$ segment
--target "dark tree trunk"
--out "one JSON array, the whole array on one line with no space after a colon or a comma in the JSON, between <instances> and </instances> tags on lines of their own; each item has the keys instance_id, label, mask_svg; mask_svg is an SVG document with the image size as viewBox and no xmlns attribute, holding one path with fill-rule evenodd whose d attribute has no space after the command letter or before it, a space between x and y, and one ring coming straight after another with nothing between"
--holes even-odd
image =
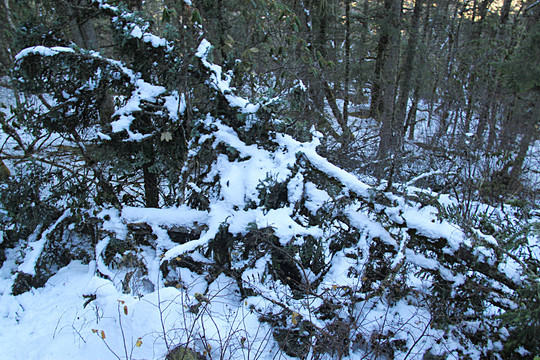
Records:
<instances>
[{"instance_id":1,"label":"dark tree trunk","mask_svg":"<svg viewBox=\"0 0 540 360\"><path fill-rule=\"evenodd\" d=\"M381 95L382 91L381 86L381 76L382 70L384 66L387 47L388 45L389 37L387 32L383 32L380 37L378 42L377 49L377 53L373 81L371 88L370 116L377 118L382 111Z\"/></svg>"},{"instance_id":2,"label":"dark tree trunk","mask_svg":"<svg viewBox=\"0 0 540 360\"><path fill-rule=\"evenodd\" d=\"M394 121L394 104L396 96L396 87L397 67L399 60L400 27L400 20L402 7L400 0L386 0L386 4L390 10L388 14L388 22L390 25L388 48L383 70L381 74L381 79L382 99L381 97L382 111L380 118L381 123L379 135L380 139L378 151L378 160L385 160L389 155L398 155L397 153L401 144L400 135L403 131L403 125L400 129Z\"/></svg>"},{"instance_id":3,"label":"dark tree trunk","mask_svg":"<svg viewBox=\"0 0 540 360\"><path fill-rule=\"evenodd\" d=\"M411 21L411 29L405 56L401 71L402 76L399 94L396 104L396 108L394 118L394 125L399 132L400 127L404 130L397 134L401 140L404 136L405 127L404 123L407 112L407 106L412 84L411 80L414 70L414 64L417 48L417 44L419 33L419 20L422 12L423 0L416 0Z\"/></svg>"},{"instance_id":4,"label":"dark tree trunk","mask_svg":"<svg viewBox=\"0 0 540 360\"><path fill-rule=\"evenodd\" d=\"M509 15L511 8L512 0L504 0L503 7L502 5L501 13L500 17L501 25L505 25L509 17Z\"/></svg>"},{"instance_id":5,"label":"dark tree trunk","mask_svg":"<svg viewBox=\"0 0 540 360\"><path fill-rule=\"evenodd\" d=\"M67 10L69 17L69 23L70 31L74 41L79 47L91 50L97 50L98 48L97 39L93 22L91 18L84 15L80 8L82 7L89 6L88 0L73 0L67 4Z\"/></svg>"},{"instance_id":6,"label":"dark tree trunk","mask_svg":"<svg viewBox=\"0 0 540 360\"><path fill-rule=\"evenodd\" d=\"M0 76L1 76L7 73L12 64L11 53L12 37L15 30L15 26L13 21L10 8L10 4L8 0L3 0L0 4Z\"/></svg>"},{"instance_id":7,"label":"dark tree trunk","mask_svg":"<svg viewBox=\"0 0 540 360\"><path fill-rule=\"evenodd\" d=\"M156 172L152 167L154 164L154 159L155 157L154 150L151 143L149 146L142 146L148 149L150 160L143 165L144 191L145 189L145 206L155 208L159 207L159 185L158 176Z\"/></svg>"},{"instance_id":8,"label":"dark tree trunk","mask_svg":"<svg viewBox=\"0 0 540 360\"><path fill-rule=\"evenodd\" d=\"M404 134L409 130L408 140L414 140L414 134L417 121L416 112L417 114L419 99L420 85L419 83L415 86L412 103L408 113L404 129Z\"/></svg>"},{"instance_id":9,"label":"dark tree trunk","mask_svg":"<svg viewBox=\"0 0 540 360\"><path fill-rule=\"evenodd\" d=\"M476 129L475 138L477 143L477 147L482 148L484 141L484 134L488 124L489 113L490 107L490 102L487 94L483 98L479 115L479 119L478 124Z\"/></svg>"},{"instance_id":10,"label":"dark tree trunk","mask_svg":"<svg viewBox=\"0 0 540 360\"><path fill-rule=\"evenodd\" d=\"M344 101L342 115L343 116L341 125L343 132L344 142L351 141L352 135L348 126L349 111L350 91L349 87L350 87L350 36L350 0L345 0L345 70L344 93Z\"/></svg>"}]
</instances>

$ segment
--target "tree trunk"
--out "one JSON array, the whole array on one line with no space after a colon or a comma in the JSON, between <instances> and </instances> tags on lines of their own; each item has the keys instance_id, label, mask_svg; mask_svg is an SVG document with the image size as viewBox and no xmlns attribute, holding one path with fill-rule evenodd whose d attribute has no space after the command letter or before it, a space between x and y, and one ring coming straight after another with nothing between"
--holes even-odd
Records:
<instances>
[{"instance_id":1,"label":"tree trunk","mask_svg":"<svg viewBox=\"0 0 540 360\"><path fill-rule=\"evenodd\" d=\"M380 118L381 123L379 135L380 139L377 159L382 160L386 159L389 155L398 155L402 140L403 125L400 129L394 121L394 106L396 91L396 85L397 67L399 60L400 26L401 8L401 1L397 0L386 0L386 5L388 5L389 11L387 20L390 25L388 49L381 77L382 99L381 97L382 111Z\"/></svg>"},{"instance_id":2,"label":"tree trunk","mask_svg":"<svg viewBox=\"0 0 540 360\"><path fill-rule=\"evenodd\" d=\"M523 167L529 147L536 139L536 134L537 130L535 125L540 114L540 100L536 101L531 112L531 118L529 119L521 140L519 146L518 152L509 175L510 175L510 179L509 190L512 192L519 190L521 182L520 181L520 177L523 171ZM538 96L536 96L537 100L538 100Z\"/></svg>"},{"instance_id":3,"label":"tree trunk","mask_svg":"<svg viewBox=\"0 0 540 360\"><path fill-rule=\"evenodd\" d=\"M381 85L382 69L384 68L384 64L386 60L386 51L388 46L389 36L387 31L383 31L380 36L377 47L377 53L373 80L371 88L370 116L378 119L380 114L382 111L382 105L381 100L382 90Z\"/></svg>"},{"instance_id":4,"label":"tree trunk","mask_svg":"<svg viewBox=\"0 0 540 360\"><path fill-rule=\"evenodd\" d=\"M495 148L498 132L497 123L498 118L497 114L500 107L497 103L493 102L491 104L490 115L488 119L489 130L486 149L491 152Z\"/></svg>"},{"instance_id":5,"label":"tree trunk","mask_svg":"<svg viewBox=\"0 0 540 360\"><path fill-rule=\"evenodd\" d=\"M13 33L15 29L15 26L12 19L9 1L8 0L4 0L0 5L1 10L0 17L0 76L1 76L7 73L12 64L11 54L10 54L12 42Z\"/></svg>"},{"instance_id":6,"label":"tree trunk","mask_svg":"<svg viewBox=\"0 0 540 360\"><path fill-rule=\"evenodd\" d=\"M482 147L484 140L484 134L487 127L489 115L490 103L487 93L483 98L479 115L479 119L475 135L475 138L477 143L477 147L480 148Z\"/></svg>"},{"instance_id":7,"label":"tree trunk","mask_svg":"<svg viewBox=\"0 0 540 360\"><path fill-rule=\"evenodd\" d=\"M396 133L400 138L404 138L405 127L404 123L407 112L407 105L412 85L412 81L411 81L414 70L414 62L417 49L417 44L419 33L419 20L422 12L423 0L416 0L411 21L411 29L404 61L401 69L402 77L399 94L396 104L396 108L394 118L394 125L398 131L402 128L401 133Z\"/></svg>"},{"instance_id":8,"label":"tree trunk","mask_svg":"<svg viewBox=\"0 0 540 360\"><path fill-rule=\"evenodd\" d=\"M312 26L313 52L315 59L322 57L322 59L326 59L327 55L326 51L328 22L329 22L328 14L327 1L323 0L324 1L313 2L313 7L312 11L317 15L311 17ZM324 84L323 73L324 68L319 64L321 73L313 78L311 91L315 97L314 102L319 108L321 112L324 111L324 99L327 94Z\"/></svg>"},{"instance_id":9,"label":"tree trunk","mask_svg":"<svg viewBox=\"0 0 540 360\"><path fill-rule=\"evenodd\" d=\"M219 47L221 56L221 60L224 64L227 60L225 49L225 39L227 30L224 15L225 10L223 4L223 0L217 0L217 16L219 35Z\"/></svg>"},{"instance_id":10,"label":"tree trunk","mask_svg":"<svg viewBox=\"0 0 540 360\"><path fill-rule=\"evenodd\" d=\"M73 40L79 47L91 50L97 50L98 48L97 39L94 26L92 20L88 16L84 16L79 7L89 6L86 0L73 0L67 3L67 11L69 18L69 24L70 30Z\"/></svg>"},{"instance_id":11,"label":"tree trunk","mask_svg":"<svg viewBox=\"0 0 540 360\"><path fill-rule=\"evenodd\" d=\"M409 130L408 140L414 140L415 127L417 122L416 118L416 114L418 109L419 97L420 85L421 84L417 83L414 90L413 98L411 106L408 113L404 129L404 134Z\"/></svg>"},{"instance_id":12,"label":"tree trunk","mask_svg":"<svg viewBox=\"0 0 540 360\"><path fill-rule=\"evenodd\" d=\"M509 15L511 8L512 0L504 0L504 2L501 11L500 19L501 25L505 25L509 17Z\"/></svg>"},{"instance_id":13,"label":"tree trunk","mask_svg":"<svg viewBox=\"0 0 540 360\"><path fill-rule=\"evenodd\" d=\"M159 207L159 183L158 176L156 172L152 167L155 162L155 151L152 143L146 143L142 144L141 143L144 154L149 160L142 166L144 183L145 197L145 206L155 208Z\"/></svg>"},{"instance_id":14,"label":"tree trunk","mask_svg":"<svg viewBox=\"0 0 540 360\"><path fill-rule=\"evenodd\" d=\"M343 132L344 142L350 142L352 135L348 126L349 111L350 91L350 48L350 0L345 0L345 67L344 95L344 101L342 115L342 126Z\"/></svg>"}]
</instances>

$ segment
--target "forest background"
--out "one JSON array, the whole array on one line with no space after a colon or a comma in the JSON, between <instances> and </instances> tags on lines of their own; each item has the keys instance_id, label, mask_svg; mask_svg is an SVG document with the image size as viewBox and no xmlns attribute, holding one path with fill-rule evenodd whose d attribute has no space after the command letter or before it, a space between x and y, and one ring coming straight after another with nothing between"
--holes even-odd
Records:
<instances>
[{"instance_id":1,"label":"forest background","mask_svg":"<svg viewBox=\"0 0 540 360\"><path fill-rule=\"evenodd\" d=\"M271 335L247 345L244 335L228 333L241 344L235 347L200 330L179 335L161 325L161 357L190 349L210 358L263 357L254 344L276 344L275 356L328 358L510 358L539 356L540 319L538 226L540 91L540 2L532 0L409 1L401 0L189 0L179 1L3 0L0 4L0 71L3 92L0 167L0 258L10 300L42 286L73 261L91 265L93 276L109 281L119 293L145 297L169 286L192 295L193 323L211 315L213 285L234 282L237 304L258 299L273 309L252 307ZM117 358L133 358L128 349L119 306L114 329L124 341L124 356L111 349L103 332L97 334ZM99 302L98 289L79 294L81 305ZM364 321L382 305L385 320L374 327ZM389 311L408 307L417 309L407 322ZM204 281L207 287L191 289L185 277ZM343 266L344 279L335 275Z\"/></svg>"}]
</instances>

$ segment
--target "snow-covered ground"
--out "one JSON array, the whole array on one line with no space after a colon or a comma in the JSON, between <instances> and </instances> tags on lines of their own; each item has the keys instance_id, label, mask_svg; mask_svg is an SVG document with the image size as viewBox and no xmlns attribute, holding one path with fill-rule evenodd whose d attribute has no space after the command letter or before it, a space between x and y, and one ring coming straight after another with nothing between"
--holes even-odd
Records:
<instances>
[{"instance_id":1,"label":"snow-covered ground","mask_svg":"<svg viewBox=\"0 0 540 360\"><path fill-rule=\"evenodd\" d=\"M17 296L10 295L10 288L13 277L10 273L13 262L9 260L0 271L2 293L0 299L0 359L12 360L113 359L163 359L168 349L183 344L204 351L227 351L231 354L241 353L247 358L273 358L262 355L277 352L267 327L257 321L258 316L249 310L253 303L233 301L238 297L234 283L224 277L216 279L209 290L196 286L207 282L192 275L190 291L184 292L172 287L163 288L143 296L136 297L119 292L112 282L95 276L95 262L88 265L75 261L61 270L49 280L45 286ZM206 333L206 338L194 338L199 333ZM197 290L203 292L207 290L205 297L201 299ZM226 343L229 349L223 349L217 346ZM199 306L198 313L189 310ZM96 295L94 301L89 295ZM214 354L214 358L219 358L219 354Z\"/></svg>"},{"instance_id":2,"label":"snow-covered ground","mask_svg":"<svg viewBox=\"0 0 540 360\"><path fill-rule=\"evenodd\" d=\"M465 276L444 265L430 252L421 252L407 245L411 240L406 229L413 229L416 234L443 242L445 254L452 255L462 247L470 249L472 242L459 227L437 218L438 210L432 206L423 206L388 193L384 195L392 205L376 205L377 217L362 206L358 199L370 199L375 190L327 161L315 151L321 135L316 133L312 143L300 143L285 135L276 135L279 151L272 152L242 142L232 128L210 117L205 124L214 129L212 135L205 135L198 143L207 140L214 149L225 143L239 152L241 160L219 155L210 172L191 186L194 192L219 178L209 211L192 209L185 205L169 209L124 208L120 215L116 209L103 210L98 216L104 220L102 228L122 239L127 236L127 223L148 223L156 237L152 246L140 246L139 254L148 275L139 275L138 292L127 279L129 268L120 269L104 263L103 251L113 237L106 236L96 246L96 260L86 264L75 262L60 270L43 287L15 296L10 293L17 270L32 274L37 258L32 254L41 248L46 237L30 243L27 249L15 248L7 251L7 258L0 272L0 333L1 359L163 359L169 349L184 344L213 359L289 359L277 346L270 323L259 321L262 314L277 318L285 314L287 327L293 331L301 319L307 319L319 329L329 329L332 323L317 312L330 298L342 308L336 312L345 319L350 310L357 328L350 331L353 339L392 331L392 341L401 341L410 351L394 352L395 359L415 358L430 348L436 353L463 352L479 357L482 353L472 345L464 346L440 329L431 328L431 315L419 297L407 297L390 303L381 296L369 296L352 304L348 292L355 291L361 297L363 278L350 272L364 273L369 266L370 252L378 240L393 250L385 260L394 272L404 264L437 273L456 290L465 283ZM184 266L175 267L178 288L167 286L159 271L163 262L185 255L202 264L213 264L213 259L204 250L220 230L222 224L228 224L228 231L241 239L252 228L271 228L281 245L302 246L308 235L322 239L329 270L317 275L308 268L302 268L306 283L322 280L308 297L295 299L289 287L271 276L272 254L257 254L252 263L231 252L232 267L239 272L244 286L253 290L252 295L242 296L237 281L222 273L214 278L208 271L195 272ZM294 210L295 204L302 204L313 216L343 195L355 200L340 210L352 229L359 231L355 243L332 254L328 251L329 239L339 228L308 225ZM342 189L335 199L300 172L291 173L299 153L314 169L342 184ZM287 182L288 202L278 209L263 209L257 188L270 178L274 181ZM206 226L199 238L183 244L172 243L165 229L175 225L190 227L197 224ZM403 283L419 294L430 296L432 280L410 270ZM518 282L523 268L507 258L500 272ZM350 359L360 358L372 351L361 341L352 341ZM488 245L475 247L475 252L488 259L494 255L487 246L496 244L496 239L479 234ZM494 341L488 350L500 350L503 344ZM380 281L373 283L373 294L385 284ZM257 208L247 209L248 202L260 203ZM446 196L440 199L450 205L454 200ZM405 227L391 229L391 223ZM476 326L471 322L463 326Z\"/></svg>"},{"instance_id":3,"label":"snow-covered ground","mask_svg":"<svg viewBox=\"0 0 540 360\"><path fill-rule=\"evenodd\" d=\"M187 163L194 162L206 171L202 175L186 172L187 196L198 195L208 200L207 210L185 205L168 209L123 208L121 212L97 206L87 210L104 232L93 246L90 264L74 261L57 271L44 286L15 296L10 292L17 274L35 275L38 261L55 227L71 213L69 208L52 226L8 249L0 274L0 359L163 359L175 346L187 346L212 359L289 359L283 348L306 341L306 358L314 357L314 348L322 343L334 351L320 352L332 359L348 353L350 358L378 358L420 359L428 349L435 355L480 357L491 351L501 351L505 330L486 327L486 334L499 336L479 347L462 334L479 330L483 324L476 320L501 311L487 302L478 309L464 309L477 318L447 327L455 333L433 326L433 305L445 304L436 296L433 284L438 281L447 288L449 298L470 290L463 285L469 280L481 282L485 293L514 308L512 289L501 286L495 279L462 264L447 263L462 253L483 263L509 284L518 286L527 274L527 266L511 257L494 260L497 240L474 229L475 236L446 219L437 207L414 200L424 194L443 206L458 206L454 198L411 187L414 181L439 172L427 172L404 186L400 195L383 192L384 187L371 187L352 174L332 164L316 152L323 135L314 131L312 142L302 143L280 132L266 135L261 144L246 144L234 128L208 114L200 119L201 135L191 140ZM130 99L116 113L119 119L113 123L113 132L126 130L133 141L143 136L129 130L142 103L167 94L164 87L146 83L120 64L115 62L132 81L135 89ZM240 113L253 115L260 106L233 94L228 74L207 59L211 44L203 39L196 54L211 75L208 84ZM115 250L114 261L105 262L105 253L111 241L128 242L128 224L144 224L151 228L152 238L148 245L134 241L133 250ZM176 226L200 230L197 238L174 243L167 231ZM186 106L178 93L170 93L164 100L171 117L176 120ZM157 46L169 46L135 26L129 34ZM70 48L35 48L27 51L49 56L75 51ZM224 232L230 244L224 246L224 262L213 243ZM531 257L540 258L538 239L530 239ZM138 262L135 266L122 264L123 256L133 256ZM282 339L280 350L277 337L295 334L288 342ZM259 235L251 245L245 238L254 232ZM199 268L182 264L184 256ZM293 269L279 274L280 265ZM299 274L295 285L288 275ZM312 241L312 249L303 250L308 241ZM324 264L317 270L314 263L319 260ZM282 186L283 194L271 194ZM351 351L336 349L337 343ZM305 260L308 255L319 259ZM487 291L491 285L498 291ZM355 122L365 124L359 117Z\"/></svg>"}]
</instances>

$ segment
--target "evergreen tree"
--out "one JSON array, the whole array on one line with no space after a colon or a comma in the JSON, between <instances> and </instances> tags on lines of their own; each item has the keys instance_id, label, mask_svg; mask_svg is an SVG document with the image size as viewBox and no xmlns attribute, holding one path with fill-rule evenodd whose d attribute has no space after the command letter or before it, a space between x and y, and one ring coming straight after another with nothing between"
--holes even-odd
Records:
<instances>
[{"instance_id":1,"label":"evergreen tree","mask_svg":"<svg viewBox=\"0 0 540 360\"><path fill-rule=\"evenodd\" d=\"M265 308L250 307L269 328L281 351L291 357L342 358L355 352L372 358L421 356L425 358L478 356L512 358L517 353L533 356L540 350L532 340L538 332L538 256L528 243L537 244L537 230L526 208L492 207L475 202L480 194L467 193L466 167L492 166L488 157L479 165L471 154L451 153L455 142L485 156L479 142L500 126L502 111L508 123L521 118L523 127L515 132L507 161L495 165L510 179L504 191L516 190L529 146L535 141L539 109L537 77L522 77L521 67L538 74L538 2L529 1L520 16L512 16L506 0L499 14L491 13L491 1L415 1L413 10L396 0L375 4L332 1L192 1L155 3L88 0L57 3L31 1L28 9L19 8L11 19L19 38L9 49L21 50L13 57L12 86L21 94L19 106L0 116L7 145L2 150L0 195L1 221L7 235L1 247L17 247L24 253L12 291L15 295L44 284L48 277L71 260L96 261L96 274L135 296L133 282L148 283L148 292L165 284L184 290L183 273L197 274L209 286L223 276L236 284L235 302L256 298ZM344 149L356 141L351 124L352 88L371 80L371 109L379 123L378 147L371 148L371 160L380 161L374 173L389 182L383 187L367 185L320 155L327 134ZM412 96L415 106L428 108L434 124L418 146L431 151L427 160L404 164L407 105ZM430 168L452 166L457 157L461 184L452 183L455 197L410 186L436 175ZM524 32L506 58L494 53L481 39L510 44L516 32L505 27L514 21ZM353 76L354 58L373 56L373 74ZM424 75L416 66L423 38L430 46L421 63L432 72ZM189 311L196 314L212 302L200 294ZM498 108L490 93L510 95L512 100ZM352 20L362 12L365 19L360 37ZM161 17L153 24L149 6L155 5ZM413 178L392 194L392 187L407 179L406 169ZM369 17L372 10L383 11L377 24ZM143 216L133 215L138 207L147 209ZM502 24L505 28L494 32L491 24ZM466 140L474 129L478 141ZM404 310L413 314L408 321L400 312ZM455 134L461 124L467 134ZM358 39L369 39L361 49ZM47 26L35 26L37 17Z\"/></svg>"}]
</instances>

